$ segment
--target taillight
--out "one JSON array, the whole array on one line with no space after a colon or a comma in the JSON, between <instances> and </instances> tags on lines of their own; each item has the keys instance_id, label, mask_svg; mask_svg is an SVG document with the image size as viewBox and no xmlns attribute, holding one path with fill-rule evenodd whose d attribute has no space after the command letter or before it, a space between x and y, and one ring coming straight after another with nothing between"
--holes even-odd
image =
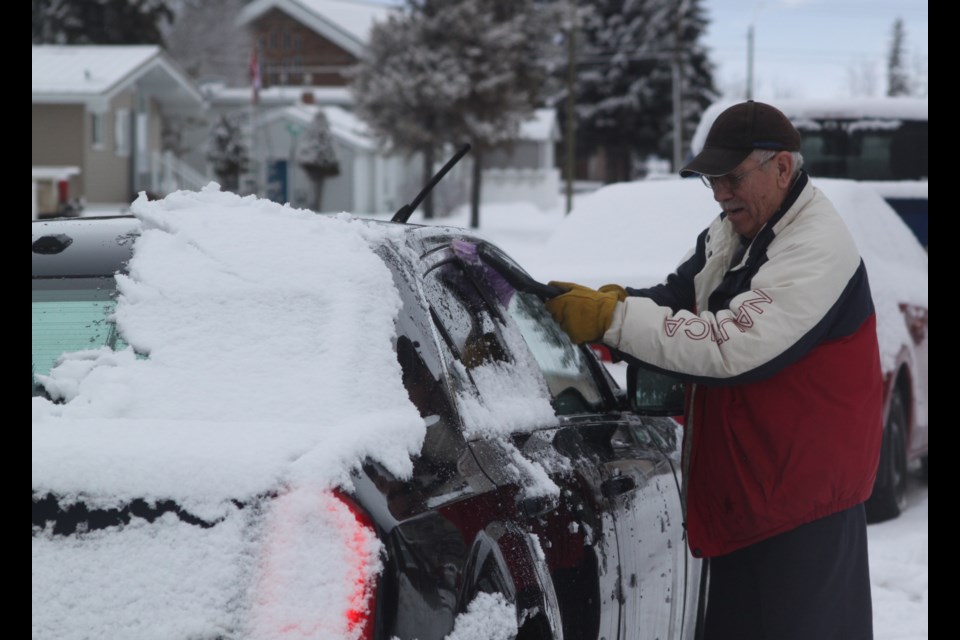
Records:
<instances>
[{"instance_id":1,"label":"taillight","mask_svg":"<svg viewBox=\"0 0 960 640\"><path fill-rule=\"evenodd\" d=\"M265 526L265 542L259 567L260 571L253 596L252 635L258 638L295 638L359 640L372 640L374 634L377 578L382 567L380 559L381 544L369 517L343 492L299 488L272 499Z\"/></svg>"},{"instance_id":2,"label":"taillight","mask_svg":"<svg viewBox=\"0 0 960 640\"><path fill-rule=\"evenodd\" d=\"M374 636L376 601L377 573L371 574L365 569L368 561L367 556L370 538L377 540L372 521L352 500L338 489L333 492L333 497L346 507L354 519L353 523L348 525L351 529L349 546L355 554L356 564L352 569L353 589L346 615L351 636L366 640L372 640ZM359 635L353 636L354 631L359 631Z\"/></svg>"}]
</instances>

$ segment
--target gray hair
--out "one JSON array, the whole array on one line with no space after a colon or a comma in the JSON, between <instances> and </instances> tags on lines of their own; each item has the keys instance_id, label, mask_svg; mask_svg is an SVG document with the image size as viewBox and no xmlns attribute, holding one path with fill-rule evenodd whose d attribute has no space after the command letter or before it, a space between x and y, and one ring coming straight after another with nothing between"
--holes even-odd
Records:
<instances>
[{"instance_id":1,"label":"gray hair","mask_svg":"<svg viewBox=\"0 0 960 640\"><path fill-rule=\"evenodd\" d=\"M774 150L756 149L751 152L750 156L759 163L765 162L776 155L779 151ZM793 161L793 171L791 177L791 181L795 179L799 173L803 165L804 160L802 154L798 151L789 152Z\"/></svg>"}]
</instances>

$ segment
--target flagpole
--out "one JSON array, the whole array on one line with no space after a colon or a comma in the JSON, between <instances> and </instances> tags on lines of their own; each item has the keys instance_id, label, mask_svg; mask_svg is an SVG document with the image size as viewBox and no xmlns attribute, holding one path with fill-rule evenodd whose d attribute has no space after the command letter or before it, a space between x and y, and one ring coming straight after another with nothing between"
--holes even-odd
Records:
<instances>
[{"instance_id":1,"label":"flagpole","mask_svg":"<svg viewBox=\"0 0 960 640\"><path fill-rule=\"evenodd\" d=\"M257 164L254 152L256 137L256 110L259 99L259 91L261 87L261 72L260 67L258 45L254 44L251 54L249 69L252 93L250 106L249 121L248 162L248 174L245 192L257 194Z\"/></svg>"}]
</instances>

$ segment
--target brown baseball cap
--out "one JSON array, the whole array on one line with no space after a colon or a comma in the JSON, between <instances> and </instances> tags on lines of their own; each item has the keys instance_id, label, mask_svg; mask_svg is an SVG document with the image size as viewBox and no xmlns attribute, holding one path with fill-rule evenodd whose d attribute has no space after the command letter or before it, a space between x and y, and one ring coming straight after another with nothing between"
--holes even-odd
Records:
<instances>
[{"instance_id":1,"label":"brown baseball cap","mask_svg":"<svg viewBox=\"0 0 960 640\"><path fill-rule=\"evenodd\" d=\"M710 176L719 176L727 174L737 167L753 150L762 149L781 151L800 151L800 134L790 121L781 111L770 105L750 100L730 107L721 113L712 124L701 152L679 171L680 175L684 177L695 174Z\"/></svg>"}]
</instances>

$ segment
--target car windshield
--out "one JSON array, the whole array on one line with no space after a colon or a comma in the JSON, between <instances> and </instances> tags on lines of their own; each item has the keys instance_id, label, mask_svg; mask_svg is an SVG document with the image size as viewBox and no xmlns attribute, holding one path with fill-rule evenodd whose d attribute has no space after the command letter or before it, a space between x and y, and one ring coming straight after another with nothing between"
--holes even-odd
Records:
<instances>
[{"instance_id":1,"label":"car windshield","mask_svg":"<svg viewBox=\"0 0 960 640\"><path fill-rule=\"evenodd\" d=\"M115 305L115 282L113 277L91 278L34 278L32 294L32 357L33 395L43 395L43 390L37 383L36 375L48 375L62 353L89 349L97 349L104 346L120 350L126 346L119 337L111 318Z\"/></svg>"}]
</instances>

